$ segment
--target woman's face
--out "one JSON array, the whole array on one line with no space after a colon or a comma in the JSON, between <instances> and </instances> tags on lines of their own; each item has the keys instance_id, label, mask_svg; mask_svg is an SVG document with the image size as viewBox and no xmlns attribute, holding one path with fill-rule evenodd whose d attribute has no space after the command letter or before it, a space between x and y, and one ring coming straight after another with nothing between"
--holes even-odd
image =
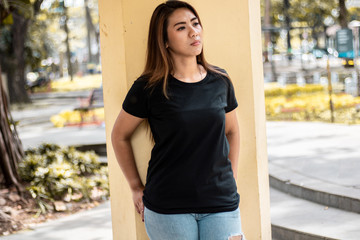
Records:
<instances>
[{"instance_id":1,"label":"woman's face","mask_svg":"<svg viewBox=\"0 0 360 240\"><path fill-rule=\"evenodd\" d=\"M174 11L172 15L168 19L167 33L168 39L166 46L169 50L173 58L174 57L195 57L201 53L202 49L202 28L196 16L189 9L181 8Z\"/></svg>"}]
</instances>

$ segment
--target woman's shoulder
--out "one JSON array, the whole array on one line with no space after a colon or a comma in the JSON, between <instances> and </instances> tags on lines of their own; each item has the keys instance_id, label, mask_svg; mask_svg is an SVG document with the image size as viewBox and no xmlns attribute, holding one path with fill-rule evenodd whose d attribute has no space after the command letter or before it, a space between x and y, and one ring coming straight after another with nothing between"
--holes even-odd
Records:
<instances>
[{"instance_id":1,"label":"woman's shoulder","mask_svg":"<svg viewBox=\"0 0 360 240\"><path fill-rule=\"evenodd\" d=\"M208 71L213 78L218 80L222 80L222 82L224 82L229 83L227 82L231 81L229 76L226 70L217 66L211 65Z\"/></svg>"},{"instance_id":2,"label":"woman's shoulder","mask_svg":"<svg viewBox=\"0 0 360 240\"><path fill-rule=\"evenodd\" d=\"M146 77L142 76L141 76L137 78L132 82L132 84L129 90L129 91L134 94L143 94L147 92L147 85L148 81Z\"/></svg>"},{"instance_id":3,"label":"woman's shoulder","mask_svg":"<svg viewBox=\"0 0 360 240\"><path fill-rule=\"evenodd\" d=\"M152 95L153 93L161 91L161 88L159 83L151 84L149 79L151 78L145 75L142 75L136 79L133 83L132 88L137 90L137 92L147 95Z\"/></svg>"},{"instance_id":4,"label":"woman's shoulder","mask_svg":"<svg viewBox=\"0 0 360 240\"><path fill-rule=\"evenodd\" d=\"M214 71L215 69L216 72L220 72L226 75L228 75L227 71L224 69L218 66L212 65L208 66L210 67L210 70Z\"/></svg>"},{"instance_id":5,"label":"woman's shoulder","mask_svg":"<svg viewBox=\"0 0 360 240\"><path fill-rule=\"evenodd\" d=\"M148 83L149 77L145 76L146 75L142 75L138 77L134 82L134 83L139 84L146 85Z\"/></svg>"},{"instance_id":6,"label":"woman's shoulder","mask_svg":"<svg viewBox=\"0 0 360 240\"><path fill-rule=\"evenodd\" d=\"M231 79L226 70L217 66L211 66L211 67L209 70L210 75L212 80L209 80L212 82L218 84L218 86L220 86L226 88L227 90L232 89L233 89L233 85Z\"/></svg>"}]
</instances>

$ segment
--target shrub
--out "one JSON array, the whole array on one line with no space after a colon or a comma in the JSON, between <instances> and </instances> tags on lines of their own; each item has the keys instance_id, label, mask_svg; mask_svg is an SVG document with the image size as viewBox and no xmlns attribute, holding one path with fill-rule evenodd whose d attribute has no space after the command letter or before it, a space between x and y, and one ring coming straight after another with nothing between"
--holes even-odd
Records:
<instances>
[{"instance_id":1,"label":"shrub","mask_svg":"<svg viewBox=\"0 0 360 240\"><path fill-rule=\"evenodd\" d=\"M51 209L51 205L48 204L49 201L60 200L90 200L100 197L91 195L94 190L102 192L102 197L108 197L109 193L107 171L107 167L102 166L98 160L98 156L92 151L85 152L81 152L72 147L63 147L53 144L43 144L36 148L27 150L26 155L23 161L19 163L19 173L22 179L31 185L27 188L32 196L37 202L42 212Z\"/></svg>"},{"instance_id":2,"label":"shrub","mask_svg":"<svg viewBox=\"0 0 360 240\"><path fill-rule=\"evenodd\" d=\"M297 95L306 94L319 93L324 92L325 89L323 85L310 84L303 86L299 86L295 84L290 84L285 87L280 87L277 85L272 84L268 84L265 90L265 96L268 97L284 96L289 97Z\"/></svg>"},{"instance_id":3,"label":"shrub","mask_svg":"<svg viewBox=\"0 0 360 240\"><path fill-rule=\"evenodd\" d=\"M331 121L331 114L329 108L329 98L328 94L319 92L320 93L308 94L300 94L295 96L289 97L284 96L268 97L265 98L266 115L268 120L276 120L319 121ZM343 94L333 94L332 99L334 110L334 117L336 122L353 124L360 123L360 112L355 109L360 105L360 97L354 97L350 95L341 93Z\"/></svg>"}]
</instances>

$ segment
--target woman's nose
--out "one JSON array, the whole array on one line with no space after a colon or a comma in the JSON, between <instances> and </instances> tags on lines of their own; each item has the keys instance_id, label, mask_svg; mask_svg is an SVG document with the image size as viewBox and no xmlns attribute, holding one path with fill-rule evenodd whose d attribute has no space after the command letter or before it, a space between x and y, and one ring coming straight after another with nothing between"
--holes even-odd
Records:
<instances>
[{"instance_id":1,"label":"woman's nose","mask_svg":"<svg viewBox=\"0 0 360 240\"><path fill-rule=\"evenodd\" d=\"M193 27L191 27L190 36L192 38L194 38L199 35L199 30Z\"/></svg>"}]
</instances>

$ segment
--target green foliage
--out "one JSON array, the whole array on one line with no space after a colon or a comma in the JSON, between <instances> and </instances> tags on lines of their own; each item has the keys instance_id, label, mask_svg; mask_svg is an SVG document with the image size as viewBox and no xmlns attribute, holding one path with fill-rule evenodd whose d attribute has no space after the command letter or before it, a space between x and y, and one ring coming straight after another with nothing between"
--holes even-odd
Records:
<instances>
[{"instance_id":1,"label":"green foliage","mask_svg":"<svg viewBox=\"0 0 360 240\"><path fill-rule=\"evenodd\" d=\"M300 33L301 34L305 32L309 33L306 40L310 41L315 40L316 48L323 48L324 46L318 44L318 38L324 35L325 25L330 26L339 23L339 0L329 0L325 1L317 0L289 0L290 5L288 9L284 6L284 0L261 0L261 9L262 15L265 16L265 3L270 1L270 11L269 9L270 22L272 26L285 29L287 27L286 16L289 16L290 20L290 27L293 28L290 32L292 38L298 38ZM273 32L271 37L273 42L278 45L282 45L284 41L280 36L279 32ZM352 9L346 20L348 22L354 19L358 18L357 11ZM284 49L275 48L274 53L282 52ZM264 17L262 19L264 25Z\"/></svg>"},{"instance_id":2,"label":"green foliage","mask_svg":"<svg viewBox=\"0 0 360 240\"><path fill-rule=\"evenodd\" d=\"M3 12L7 12L7 13L16 11L19 14L25 17L26 18L32 18L34 14L34 11L31 4L30 0L3 0L1 1L0 2L0 10L1 16L3 16ZM0 24L2 23L4 22L0 22Z\"/></svg>"},{"instance_id":3,"label":"green foliage","mask_svg":"<svg viewBox=\"0 0 360 240\"><path fill-rule=\"evenodd\" d=\"M19 174L23 180L30 183L30 186L27 188L34 199L36 199L42 213L53 208L47 202L57 200L87 200L95 199L100 196L93 196L93 191L102 191L102 197L107 197L109 194L107 171L107 167L101 166L97 156L93 151L81 152L72 147L63 147L53 144L43 144L36 148L27 150L25 159L19 165Z\"/></svg>"},{"instance_id":4,"label":"green foliage","mask_svg":"<svg viewBox=\"0 0 360 240\"><path fill-rule=\"evenodd\" d=\"M334 17L330 12L338 7L338 1L336 0L323 1L317 0L290 0L290 8L288 9L289 13L293 22L302 22L306 23L308 27L313 27L320 24L323 19L327 17L330 17L337 21L336 17ZM271 4L272 10L271 14L273 19L272 23L276 26L281 26L284 19L283 20L285 12L284 5L284 0L271 0ZM261 5L264 7L264 4Z\"/></svg>"},{"instance_id":5,"label":"green foliage","mask_svg":"<svg viewBox=\"0 0 360 240\"><path fill-rule=\"evenodd\" d=\"M32 70L35 70L42 67L41 60L46 59L57 54L59 46L56 43L56 42L52 36L53 32L52 33L51 27L54 22L59 21L57 14L51 12L46 9L42 9L36 16L33 20L29 26L28 31L28 36L25 46L25 54L26 64L30 66Z\"/></svg>"},{"instance_id":6,"label":"green foliage","mask_svg":"<svg viewBox=\"0 0 360 240\"><path fill-rule=\"evenodd\" d=\"M11 42L12 40L10 28L9 26L5 26L5 27L0 28L0 53L1 55L10 54L11 50Z\"/></svg>"},{"instance_id":7,"label":"green foliage","mask_svg":"<svg viewBox=\"0 0 360 240\"><path fill-rule=\"evenodd\" d=\"M6 16L2 22L2 24L6 25L10 25L13 24L13 19L12 14L9 14L7 17Z\"/></svg>"},{"instance_id":8,"label":"green foliage","mask_svg":"<svg viewBox=\"0 0 360 240\"><path fill-rule=\"evenodd\" d=\"M35 199L39 207L39 210L37 215L41 213L45 214L48 210L49 211L53 210L52 204L51 206L48 202L49 200L51 200L47 194L45 188L42 186L35 186L33 185L28 187L28 190L33 198ZM48 201L46 201L47 199Z\"/></svg>"},{"instance_id":9,"label":"green foliage","mask_svg":"<svg viewBox=\"0 0 360 240\"><path fill-rule=\"evenodd\" d=\"M0 0L0 13L1 17L5 16L5 18L0 19L0 54L2 58L8 60L14 58L13 50L13 40L14 36L10 33L13 22L13 13L21 16L25 19L31 19L28 29L20 34L26 35L24 44L25 48L25 53L24 57L27 65L33 70L37 69L41 67L41 60L48 58L50 56L57 51L58 46L55 46L54 41L49 36L48 30L50 25L56 20L54 16L45 9L39 9L40 12L34 12L35 5L41 4L42 0L33 1L27 0L14 0L8 1ZM4 6L6 1L8 8Z\"/></svg>"}]
</instances>

